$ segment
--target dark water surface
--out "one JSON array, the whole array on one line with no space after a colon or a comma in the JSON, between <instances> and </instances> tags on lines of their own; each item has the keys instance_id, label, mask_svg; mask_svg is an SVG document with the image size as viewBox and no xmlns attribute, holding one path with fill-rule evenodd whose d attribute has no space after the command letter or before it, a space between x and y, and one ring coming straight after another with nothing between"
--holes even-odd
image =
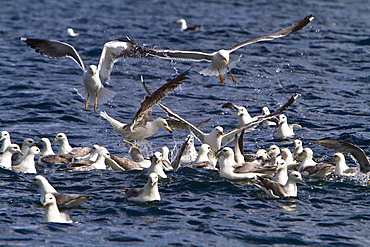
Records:
<instances>
[{"instance_id":1,"label":"dark water surface","mask_svg":"<svg viewBox=\"0 0 370 247\"><path fill-rule=\"evenodd\" d=\"M110 87L118 93L113 102L98 107L123 122L130 122L145 94L140 83L140 75L144 76L150 89L154 90L166 81L193 66L185 83L162 101L178 113L195 123L211 117L211 122L201 128L206 132L216 125L222 125L226 131L232 129L237 122L234 112L222 109L221 105L228 102L247 106L252 116L259 114L263 105L275 110L295 93L301 94L297 101L285 112L290 122L301 124L304 128L295 132L307 146L313 148L315 158L322 160L329 158L334 152L314 144L314 140L328 137L352 142L369 152L370 138L369 19L370 1L172 1L48 1L10 1L4 0L0 10L0 47L1 51L0 70L0 130L10 131L14 143L21 143L26 136L38 140L43 137L53 138L58 132L65 132L74 146L91 146L96 143L107 148L113 154L127 157L127 151L119 136L97 112L83 110L84 102L72 89L82 83L82 72L71 59L49 59L35 53L21 41L19 37L57 39L73 44L87 64L97 64L104 42L128 36L139 44L160 48L209 51L232 47L238 42L268 34L291 25L310 13L317 17L311 24L295 34L270 42L254 44L237 51L232 57L242 54L241 60L233 71L239 82L233 85L229 76L225 85L220 84L217 77L205 77L197 73L209 63L174 62L157 59L127 59L115 65ZM66 245L81 246L231 246L264 245L369 246L370 201L366 175L352 179L308 180L306 184L300 184L298 198L289 200L270 200L254 186L246 182L231 182L220 178L216 172L183 168L160 181L161 202L143 204L128 202L120 188L144 185L147 179L135 171L127 172L99 171L66 173L38 167L59 191L97 194L79 209L69 211L73 220L79 222L70 225L42 223L43 210L38 203L38 189L29 186L34 175L0 174L0 244L7 246ZM273 128L253 130L245 135L245 149L248 153L274 144L292 148L292 142L281 143L272 139ZM172 148L181 144L188 132L176 130L172 135L162 130L149 139L152 151L159 151L164 144ZM174 21L180 18L188 19L189 24L202 23L205 28L200 32L181 32ZM69 26L82 35L71 38L65 33ZM158 107L153 107L153 117L166 116Z\"/></svg>"}]
</instances>

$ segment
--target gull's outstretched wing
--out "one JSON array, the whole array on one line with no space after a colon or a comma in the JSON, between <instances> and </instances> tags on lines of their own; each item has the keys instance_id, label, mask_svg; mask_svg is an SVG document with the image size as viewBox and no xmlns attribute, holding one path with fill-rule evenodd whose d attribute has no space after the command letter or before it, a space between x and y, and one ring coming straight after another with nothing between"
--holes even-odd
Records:
<instances>
[{"instance_id":1,"label":"gull's outstretched wing","mask_svg":"<svg viewBox=\"0 0 370 247\"><path fill-rule=\"evenodd\" d=\"M176 87L181 84L187 74L189 70L185 71L185 72L163 85L158 89L151 94L147 96L146 95L144 99L141 103L141 107L137 112L131 124L131 126L143 125L147 122L150 115L151 114L147 114L148 110L152 111L151 110L151 107L156 104L160 102L165 96L171 92L173 92ZM133 128L135 127L130 127Z\"/></svg>"},{"instance_id":2,"label":"gull's outstretched wing","mask_svg":"<svg viewBox=\"0 0 370 247\"><path fill-rule=\"evenodd\" d=\"M72 45L62 42L54 40L37 39L33 39L25 38L21 37L21 40L24 42L29 46L34 49L36 50L34 51L48 57L53 58L69 57L75 61L80 67L83 71L86 71L86 67L83 61L80 56L76 50Z\"/></svg>"},{"instance_id":3,"label":"gull's outstretched wing","mask_svg":"<svg viewBox=\"0 0 370 247\"><path fill-rule=\"evenodd\" d=\"M253 128L258 125L263 121L272 118L277 115L284 111L286 109L296 100L299 95L300 94L295 94L282 106L280 108L266 116L261 116L257 117L257 119L247 124L240 127L234 129L227 133L222 136L222 139L221 146L223 146L227 144L233 140L236 134L238 134L243 130L245 130Z\"/></svg>"},{"instance_id":4,"label":"gull's outstretched wing","mask_svg":"<svg viewBox=\"0 0 370 247\"><path fill-rule=\"evenodd\" d=\"M370 163L365 153L362 149L351 143L343 141L338 140L322 139L314 142L318 144L328 148L333 149L337 151L351 154L358 162L360 165L360 171L363 173L368 173L370 170Z\"/></svg>"},{"instance_id":5,"label":"gull's outstretched wing","mask_svg":"<svg viewBox=\"0 0 370 247\"><path fill-rule=\"evenodd\" d=\"M171 118L173 118L178 120L182 122L187 125L188 129L203 143L205 134L199 129L194 125L184 118L180 116L176 113L174 112L166 106L160 103L157 104L167 113L167 115Z\"/></svg>"},{"instance_id":6,"label":"gull's outstretched wing","mask_svg":"<svg viewBox=\"0 0 370 247\"><path fill-rule=\"evenodd\" d=\"M129 42L117 41L112 41L105 43L103 49L98 66L99 73L100 77L104 82L109 83L110 79L110 74L114 64L121 59L126 58L139 58L148 57L145 52L141 51L138 46Z\"/></svg>"},{"instance_id":7,"label":"gull's outstretched wing","mask_svg":"<svg viewBox=\"0 0 370 247\"><path fill-rule=\"evenodd\" d=\"M272 40L274 39L283 37L295 32L299 31L301 29L311 22L314 18L314 16L310 15L308 15L297 23L284 29L272 34L262 37L256 38L243 42L240 43L229 49L230 53L244 46L258 42Z\"/></svg>"}]
</instances>

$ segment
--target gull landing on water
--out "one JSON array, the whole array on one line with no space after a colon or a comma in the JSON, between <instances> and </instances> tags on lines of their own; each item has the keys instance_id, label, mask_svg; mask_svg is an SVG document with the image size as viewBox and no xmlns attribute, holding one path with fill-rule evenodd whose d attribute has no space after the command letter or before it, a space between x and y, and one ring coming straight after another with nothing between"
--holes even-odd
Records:
<instances>
[{"instance_id":1,"label":"gull landing on water","mask_svg":"<svg viewBox=\"0 0 370 247\"><path fill-rule=\"evenodd\" d=\"M208 76L220 75L219 76L221 84L225 82L225 79L222 75L228 72L230 73L232 78L233 82L237 82L236 78L231 74L230 69L233 64L229 59L229 55L236 50L245 46L251 44L263 41L267 41L286 36L290 34L298 31L304 27L311 22L315 17L311 15L308 15L297 23L270 35L252 39L247 41L242 42L236 45L229 49L222 49L215 52L209 53L198 51L169 50L154 49L146 47L142 47L133 43L132 44L140 54L139 55L144 58L143 54L149 56L154 56L165 59L193 60L194 61L204 61L211 62L211 65L204 69L198 73Z\"/></svg>"},{"instance_id":2,"label":"gull landing on water","mask_svg":"<svg viewBox=\"0 0 370 247\"><path fill-rule=\"evenodd\" d=\"M21 38L22 41L39 53L50 58L55 58L68 57L74 60L84 72L83 79L84 87L76 88L75 89L80 96L85 100L85 110L88 110L89 102L94 104L94 111L96 110L99 103L102 104L112 100L116 93L105 88L101 81L102 80L108 84L109 84L111 71L115 62L125 57L131 57L129 48L131 48L130 44L126 42L112 41L105 43L98 66L94 65L91 65L87 67L76 50L72 45L62 42L54 40L37 39Z\"/></svg>"},{"instance_id":3,"label":"gull landing on water","mask_svg":"<svg viewBox=\"0 0 370 247\"><path fill-rule=\"evenodd\" d=\"M155 134L159 129L164 128L172 134L172 130L169 126L166 120L162 118L158 118L152 121L148 121L152 111L152 106L160 102L168 93L173 92L176 87L181 84L185 77L188 72L188 70L180 75L173 79L168 82L151 94L145 97L141 104L141 108L137 111L135 116L130 124L122 123L109 116L106 112L100 112L100 115L108 121L116 132L122 135L124 142L129 143L125 139L136 139L144 139L151 136Z\"/></svg>"}]
</instances>

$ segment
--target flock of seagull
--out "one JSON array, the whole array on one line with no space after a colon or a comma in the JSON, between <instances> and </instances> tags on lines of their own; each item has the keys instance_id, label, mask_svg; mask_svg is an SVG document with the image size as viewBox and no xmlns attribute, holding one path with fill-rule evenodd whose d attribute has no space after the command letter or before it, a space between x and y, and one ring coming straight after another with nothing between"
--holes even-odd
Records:
<instances>
[{"instance_id":1,"label":"flock of seagull","mask_svg":"<svg viewBox=\"0 0 370 247\"><path fill-rule=\"evenodd\" d=\"M37 165L60 165L59 170L72 172L99 169L110 169L115 171L140 170L149 179L144 187L127 189L126 194L128 201L144 202L161 200L158 185L159 181L168 177L166 172L177 169L182 166L188 166L198 169L211 169L217 171L221 177L233 181L238 180L251 179L256 186L267 193L268 197L274 198L297 197L297 182L305 183L303 178L323 178L330 174L341 176L353 176L359 172L366 173L370 171L369 160L362 149L350 143L336 140L320 140L315 142L321 145L338 151L331 161L336 164L315 162L312 149L303 146L302 140L295 139L293 152L288 148L271 145L268 150L261 149L253 154L245 154L243 146L244 132L252 129L269 126L274 127L273 137L277 140L295 138L294 130L302 127L296 124L289 124L287 116L281 113L296 101L298 95L294 95L282 106L271 113L267 107L263 107L263 114L252 118L245 107L228 102L223 107L237 112L238 123L236 128L225 134L222 126L215 126L210 133L204 133L200 128L207 120L199 124L193 124L162 103L162 99L175 90L186 77L187 70L151 93L142 79L143 86L147 93L131 123L123 123L100 111L100 116L107 120L115 132L121 135L129 151L130 158L113 156L106 148L95 144L91 147L71 147L65 133L58 133L52 141L42 137L37 145L32 138L26 138L21 146L13 143L7 131L1 131L0 165L1 169L11 170L18 173L28 173L37 174ZM104 45L98 66L94 65L86 66L75 48L68 43L52 40L20 38L38 53L52 58L71 57L83 71L83 82L84 86L76 89L77 93L85 99L85 111L92 103L96 111L98 106L113 99L115 93L105 88L102 82L108 83L113 64L123 58L143 58L156 57L168 59L179 59L211 62L210 66L200 71L201 74L219 76L221 84L225 82L224 73L229 72L233 81L238 82L231 73L232 63L229 59L229 54L238 49L250 44L282 37L300 30L315 18L310 14L294 25L272 34L240 43L229 49L208 53L196 51L162 50L139 46L128 39L127 42L111 41ZM93 195L72 194L58 193L45 177L39 174L34 177L33 184L39 186L41 192L40 201L45 208L44 221L49 222L69 223L73 222L67 213L59 211L78 207ZM148 138L161 129L171 132L175 129L190 131L176 155L170 160L168 147L164 146L160 152L156 152L149 158L144 157L139 146L130 141ZM149 120L154 105L160 106L168 117ZM358 162L361 168L347 166L344 155L340 152L350 153ZM53 152L52 143L59 142L58 152ZM187 30L185 20L178 20L182 25L182 30ZM195 145L195 137L201 144L197 152ZM227 146L230 142L234 142L233 148ZM73 30L69 30L70 35L75 34Z\"/></svg>"}]
</instances>

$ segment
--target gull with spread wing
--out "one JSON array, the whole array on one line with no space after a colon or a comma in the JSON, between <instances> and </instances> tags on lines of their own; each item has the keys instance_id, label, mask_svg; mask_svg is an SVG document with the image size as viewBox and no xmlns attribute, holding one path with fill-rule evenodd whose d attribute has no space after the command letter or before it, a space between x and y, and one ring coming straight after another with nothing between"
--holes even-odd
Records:
<instances>
[{"instance_id":1,"label":"gull with spread wing","mask_svg":"<svg viewBox=\"0 0 370 247\"><path fill-rule=\"evenodd\" d=\"M52 58L57 58L68 57L74 60L84 72L83 79L84 86L75 89L80 96L85 100L85 110L88 110L89 102L94 104L94 111L96 110L99 103L102 104L112 100L116 93L105 88L101 81L102 80L109 85L111 71L115 62L123 58L132 57L137 57L136 52L132 50L130 43L118 41L112 41L105 43L103 48L98 66L94 65L86 66L82 59L74 47L70 44L55 40L36 39L24 38L22 36L21 40L40 54Z\"/></svg>"},{"instance_id":2,"label":"gull with spread wing","mask_svg":"<svg viewBox=\"0 0 370 247\"><path fill-rule=\"evenodd\" d=\"M144 100L141 102L141 106L130 124L122 123L109 116L106 112L100 112L100 115L108 121L116 132L122 135L123 139L144 139L153 135L161 128L165 128L167 130L172 134L172 130L164 118L158 118L152 121L148 121L152 111L152 106L160 102L168 93L173 92L176 87L181 84L185 77L188 72L188 70L180 75L166 83L150 95L145 96Z\"/></svg>"},{"instance_id":3,"label":"gull with spread wing","mask_svg":"<svg viewBox=\"0 0 370 247\"><path fill-rule=\"evenodd\" d=\"M165 59L191 60L194 61L204 61L211 62L211 65L204 69L198 73L209 76L218 75L221 83L225 83L225 79L222 75L230 71L230 67L238 61L231 62L229 59L229 54L247 45L263 41L267 41L286 36L290 34L298 31L310 23L315 17L311 15L308 15L297 23L293 25L272 34L265 36L248 40L240 43L236 45L229 49L223 49L213 52L209 53L198 51L169 50L158 49L154 49L146 47L142 47L136 44L132 43L132 44L137 50L139 52L138 55L142 52L141 57L144 57L145 55L154 56ZM231 75L233 82L237 82L235 77Z\"/></svg>"}]
</instances>

